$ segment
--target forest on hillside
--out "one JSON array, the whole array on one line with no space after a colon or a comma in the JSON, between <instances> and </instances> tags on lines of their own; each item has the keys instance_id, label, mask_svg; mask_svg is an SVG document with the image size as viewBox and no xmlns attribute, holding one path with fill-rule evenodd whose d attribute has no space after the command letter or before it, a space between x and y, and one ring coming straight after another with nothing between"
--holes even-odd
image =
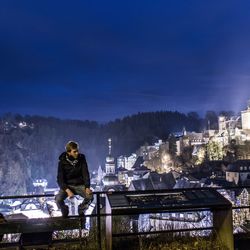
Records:
<instances>
[{"instance_id":1,"label":"forest on hillside","mask_svg":"<svg viewBox=\"0 0 250 250\"><path fill-rule=\"evenodd\" d=\"M115 157L122 155L129 155L134 152L141 146L145 144L151 144L159 139L166 140L171 132L175 132L182 131L184 127L189 131L200 131L207 128L207 123L212 128L217 129L217 114L211 110L207 112L205 118L200 118L196 112L192 112L185 114L177 112L165 111L149 112L136 114L102 124L94 121L64 120L52 117L30 116L24 116L17 114L6 114L1 117L0 126L0 180L2 184L0 190L0 194L12 194L25 193L29 188L33 179L40 178L46 178L50 186L56 186L56 177L58 157L60 153L64 151L64 146L68 140L74 140L78 142L80 146L80 151L86 155L90 170L96 170L99 165L103 166L108 152L108 138L112 138L112 155ZM27 124L27 126L19 127L20 122ZM9 189L10 186L14 188Z\"/></svg>"}]
</instances>

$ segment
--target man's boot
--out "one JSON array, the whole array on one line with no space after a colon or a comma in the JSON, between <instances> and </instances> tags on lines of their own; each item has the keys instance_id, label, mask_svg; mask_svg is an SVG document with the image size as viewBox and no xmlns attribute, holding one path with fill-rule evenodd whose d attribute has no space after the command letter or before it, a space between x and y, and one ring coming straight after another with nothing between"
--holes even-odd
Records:
<instances>
[{"instance_id":1,"label":"man's boot","mask_svg":"<svg viewBox=\"0 0 250 250\"><path fill-rule=\"evenodd\" d=\"M78 206L78 212L79 216L84 216L85 212L88 208L89 207L89 203L86 203L84 202L79 205Z\"/></svg>"}]
</instances>

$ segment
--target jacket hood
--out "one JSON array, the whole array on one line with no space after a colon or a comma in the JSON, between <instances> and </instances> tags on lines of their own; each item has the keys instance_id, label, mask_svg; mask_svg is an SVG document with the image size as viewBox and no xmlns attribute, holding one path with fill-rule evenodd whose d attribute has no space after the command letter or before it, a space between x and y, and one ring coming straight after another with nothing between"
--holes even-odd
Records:
<instances>
[{"instance_id":1,"label":"jacket hood","mask_svg":"<svg viewBox=\"0 0 250 250\"><path fill-rule=\"evenodd\" d=\"M59 159L61 161L66 161L66 154L68 153L64 152L60 154ZM84 155L80 153L78 156L78 160L84 158Z\"/></svg>"}]
</instances>

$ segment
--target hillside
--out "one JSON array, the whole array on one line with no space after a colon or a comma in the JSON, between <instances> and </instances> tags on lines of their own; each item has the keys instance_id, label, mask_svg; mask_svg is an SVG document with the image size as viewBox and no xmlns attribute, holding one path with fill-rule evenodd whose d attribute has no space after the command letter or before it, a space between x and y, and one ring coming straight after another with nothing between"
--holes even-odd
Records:
<instances>
[{"instance_id":1,"label":"hillside","mask_svg":"<svg viewBox=\"0 0 250 250\"><path fill-rule=\"evenodd\" d=\"M116 157L120 155L129 155L145 143L151 143L160 138L166 140L170 132L179 131L185 126L187 130L197 131L201 128L202 121L198 116L182 114L178 112L170 112L164 111L160 112L140 113L120 119L104 124L99 124L93 121L63 120L51 117L29 116L14 115L8 114L1 117L0 130L0 181L2 184L0 188L0 194L21 194L26 193L34 178L47 178L50 187L56 185L57 160L58 156L64 149L65 143L69 140L75 140L79 142L81 151L86 155L90 170L97 169L99 165L103 165L107 151L107 139L112 137L113 149L112 153Z\"/></svg>"}]
</instances>

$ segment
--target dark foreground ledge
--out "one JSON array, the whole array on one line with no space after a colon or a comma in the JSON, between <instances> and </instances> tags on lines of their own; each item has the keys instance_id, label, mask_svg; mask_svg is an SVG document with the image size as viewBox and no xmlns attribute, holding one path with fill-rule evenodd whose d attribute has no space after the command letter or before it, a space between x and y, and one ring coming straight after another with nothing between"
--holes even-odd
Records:
<instances>
[{"instance_id":1,"label":"dark foreground ledge","mask_svg":"<svg viewBox=\"0 0 250 250\"><path fill-rule=\"evenodd\" d=\"M60 217L38 218L31 219L27 218L21 218L17 216L19 214L8 217L6 217L6 221L0 224L0 234L17 233L38 233L54 231L66 230L81 229L83 225L84 217L73 216L71 217L66 218Z\"/></svg>"}]
</instances>

